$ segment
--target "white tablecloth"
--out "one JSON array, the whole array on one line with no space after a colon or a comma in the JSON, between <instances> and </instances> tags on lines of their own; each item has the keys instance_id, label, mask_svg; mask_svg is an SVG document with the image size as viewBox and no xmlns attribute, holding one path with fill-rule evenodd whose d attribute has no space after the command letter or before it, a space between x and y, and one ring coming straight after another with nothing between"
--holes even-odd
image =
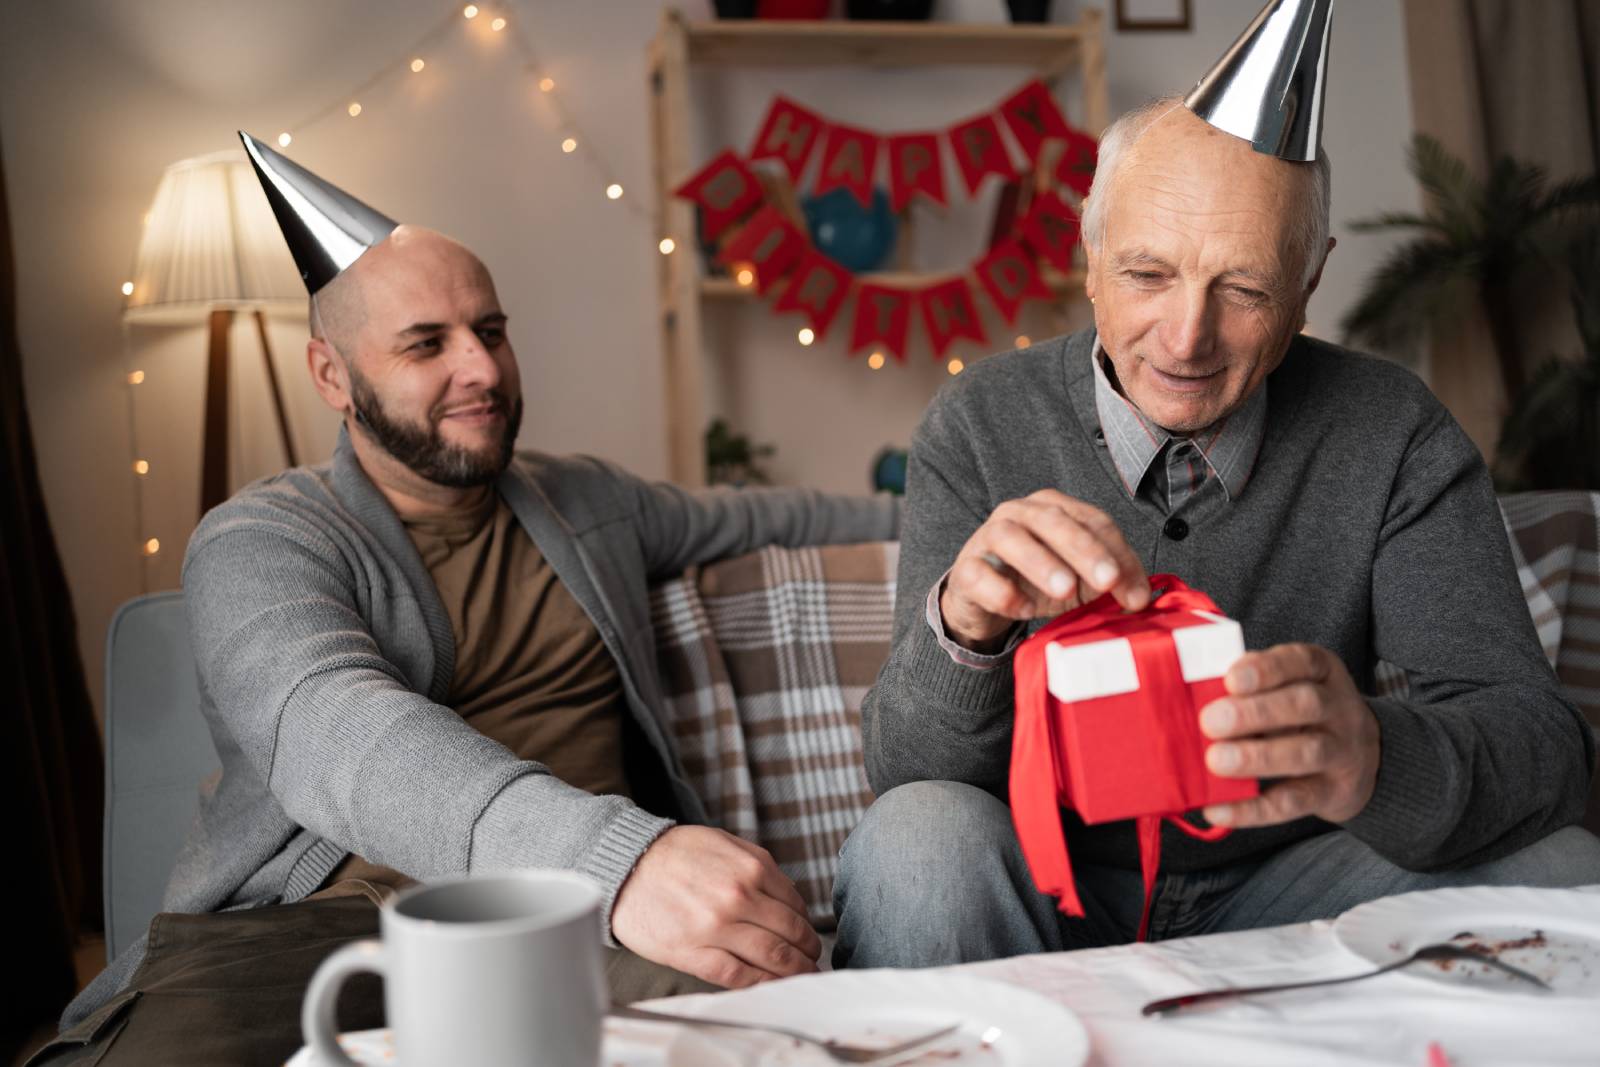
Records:
<instances>
[{"instance_id":1,"label":"white tablecloth","mask_svg":"<svg viewBox=\"0 0 1600 1067\"><path fill-rule=\"evenodd\" d=\"M1258 1067L1426 1067L1428 1043L1437 1041L1455 1067L1600 1064L1600 1000L1500 993L1460 988L1401 972L1358 983L1227 1002L1156 1019L1141 1017L1139 1008L1152 999L1226 985L1254 985L1357 973L1371 967L1337 945L1327 921L1285 927L1085 951L1036 955L949 968L954 972L1011 983L1055 999L1076 1013L1090 1031L1093 1051L1089 1063L1101 1067L1136 1065ZM608 1025L607 1067L661 1067L668 1038L661 1028ZM710 1016L720 994L693 998ZM665 1010L683 1010L690 997L655 1003Z\"/></svg>"}]
</instances>

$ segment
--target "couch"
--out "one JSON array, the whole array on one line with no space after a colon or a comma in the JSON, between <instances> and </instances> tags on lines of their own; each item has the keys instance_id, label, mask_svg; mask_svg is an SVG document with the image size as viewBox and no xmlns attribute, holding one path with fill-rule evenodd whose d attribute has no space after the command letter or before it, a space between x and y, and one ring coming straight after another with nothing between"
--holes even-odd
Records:
<instances>
[{"instance_id":1,"label":"couch","mask_svg":"<svg viewBox=\"0 0 1600 1067\"><path fill-rule=\"evenodd\" d=\"M679 749L711 816L723 827L768 849L798 887L819 930L833 929L830 894L840 845L873 799L862 764L860 705L890 647L897 544L884 543L799 549L772 548L702 568L654 589L651 603L661 666ZM1514 559L1540 641L1566 690L1600 732L1600 493L1542 492L1505 496L1500 503ZM1377 669L1377 689L1390 695L1406 692L1405 673L1386 662ZM1600 833L1600 788L1592 784L1585 826Z\"/></svg>"},{"instance_id":2,"label":"couch","mask_svg":"<svg viewBox=\"0 0 1600 1067\"><path fill-rule=\"evenodd\" d=\"M689 572L652 590L651 607L672 727L680 752L712 819L731 832L766 847L799 888L815 925L825 933L834 927L830 896L840 846L873 799L861 760L860 707L890 647L898 545L878 543L803 549L768 549ZM141 596L120 609L108 637L106 728L105 914L108 947L114 955L143 933L159 906L166 880L197 807L197 784L219 766L199 706L180 593ZM1501 507L1529 608L1547 656L1592 725L1600 729L1600 493L1531 493L1502 498ZM1405 676L1390 665L1379 665L1378 689L1402 693ZM1586 825L1600 833L1600 790L1592 787Z\"/></svg>"}]
</instances>

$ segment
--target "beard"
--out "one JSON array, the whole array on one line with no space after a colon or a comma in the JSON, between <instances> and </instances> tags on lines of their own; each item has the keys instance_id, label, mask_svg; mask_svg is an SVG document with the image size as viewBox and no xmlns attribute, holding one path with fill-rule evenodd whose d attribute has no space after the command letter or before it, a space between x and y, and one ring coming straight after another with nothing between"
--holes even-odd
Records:
<instances>
[{"instance_id":1,"label":"beard","mask_svg":"<svg viewBox=\"0 0 1600 1067\"><path fill-rule=\"evenodd\" d=\"M427 424L419 425L398 420L386 413L376 392L365 378L350 367L351 397L356 422L392 457L421 477L440 485L456 488L472 488L494 483L510 463L523 412L522 398L511 400L496 391L485 397L495 411L507 416L499 444L476 450L446 442L440 434L438 425L441 414L437 408L429 412Z\"/></svg>"}]
</instances>

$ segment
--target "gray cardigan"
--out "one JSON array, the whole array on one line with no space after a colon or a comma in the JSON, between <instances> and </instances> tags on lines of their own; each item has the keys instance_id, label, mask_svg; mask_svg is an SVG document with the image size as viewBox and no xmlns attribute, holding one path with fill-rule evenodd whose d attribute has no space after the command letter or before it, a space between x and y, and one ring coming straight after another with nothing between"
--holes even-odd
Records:
<instances>
[{"instance_id":1,"label":"gray cardigan","mask_svg":"<svg viewBox=\"0 0 1600 1067\"><path fill-rule=\"evenodd\" d=\"M202 793L200 811L169 884L164 909L191 913L296 901L315 890L349 851L417 877L524 867L557 867L581 871L603 887L606 930L615 894L641 854L670 823L621 797L586 794L481 735L441 702L453 680L453 631L435 586L394 511L361 469L343 432L332 463L288 471L249 486L205 516L187 546L183 580L202 703L224 770ZM596 626L620 669L629 710L665 768L681 812L689 821L705 821L704 811L668 738L648 605L647 585L696 564L771 544L797 545L892 539L898 530L894 498L843 498L810 491L750 489L699 494L640 480L601 460L521 453L497 485L518 519ZM123 986L142 956L143 940L130 948L68 1009L67 1026Z\"/></svg>"},{"instance_id":2,"label":"gray cardigan","mask_svg":"<svg viewBox=\"0 0 1600 1067\"><path fill-rule=\"evenodd\" d=\"M1593 737L1578 709L1563 696L1531 625L1486 467L1476 449L1424 384L1398 366L1299 336L1268 382L1268 421L1250 480L1234 502L1210 493L1179 506L1180 530L1154 503L1129 496L1098 433L1089 331L977 363L940 391L913 439L900 556L893 651L862 708L868 777L878 793L923 778L962 780L1005 796L1011 745L1013 679L1009 658L987 670L956 665L924 618L926 598L968 537L999 503L1049 486L1106 510L1150 573L1175 572L1241 622L1250 649L1303 640L1340 655L1362 692L1372 694L1378 659L1403 667L1411 680L1408 698L1368 697L1381 729L1381 762L1371 803L1344 827L1391 861L1411 870L1465 866L1503 856L1581 818L1594 756ZM1217 844L1198 842L1169 827L1162 834L1162 867L1181 872L1258 856L1331 826L1310 818L1277 827L1236 832ZM1087 828L1068 820L1075 860L1138 869L1131 822Z\"/></svg>"}]
</instances>

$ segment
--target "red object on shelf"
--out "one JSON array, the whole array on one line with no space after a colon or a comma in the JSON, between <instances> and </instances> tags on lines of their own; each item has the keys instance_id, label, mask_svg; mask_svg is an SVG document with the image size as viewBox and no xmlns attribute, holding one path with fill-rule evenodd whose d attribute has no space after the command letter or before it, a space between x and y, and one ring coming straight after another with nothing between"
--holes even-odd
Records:
<instances>
[{"instance_id":1,"label":"red object on shelf","mask_svg":"<svg viewBox=\"0 0 1600 1067\"><path fill-rule=\"evenodd\" d=\"M756 13L757 18L785 20L816 20L828 18L831 0L759 0Z\"/></svg>"}]
</instances>

